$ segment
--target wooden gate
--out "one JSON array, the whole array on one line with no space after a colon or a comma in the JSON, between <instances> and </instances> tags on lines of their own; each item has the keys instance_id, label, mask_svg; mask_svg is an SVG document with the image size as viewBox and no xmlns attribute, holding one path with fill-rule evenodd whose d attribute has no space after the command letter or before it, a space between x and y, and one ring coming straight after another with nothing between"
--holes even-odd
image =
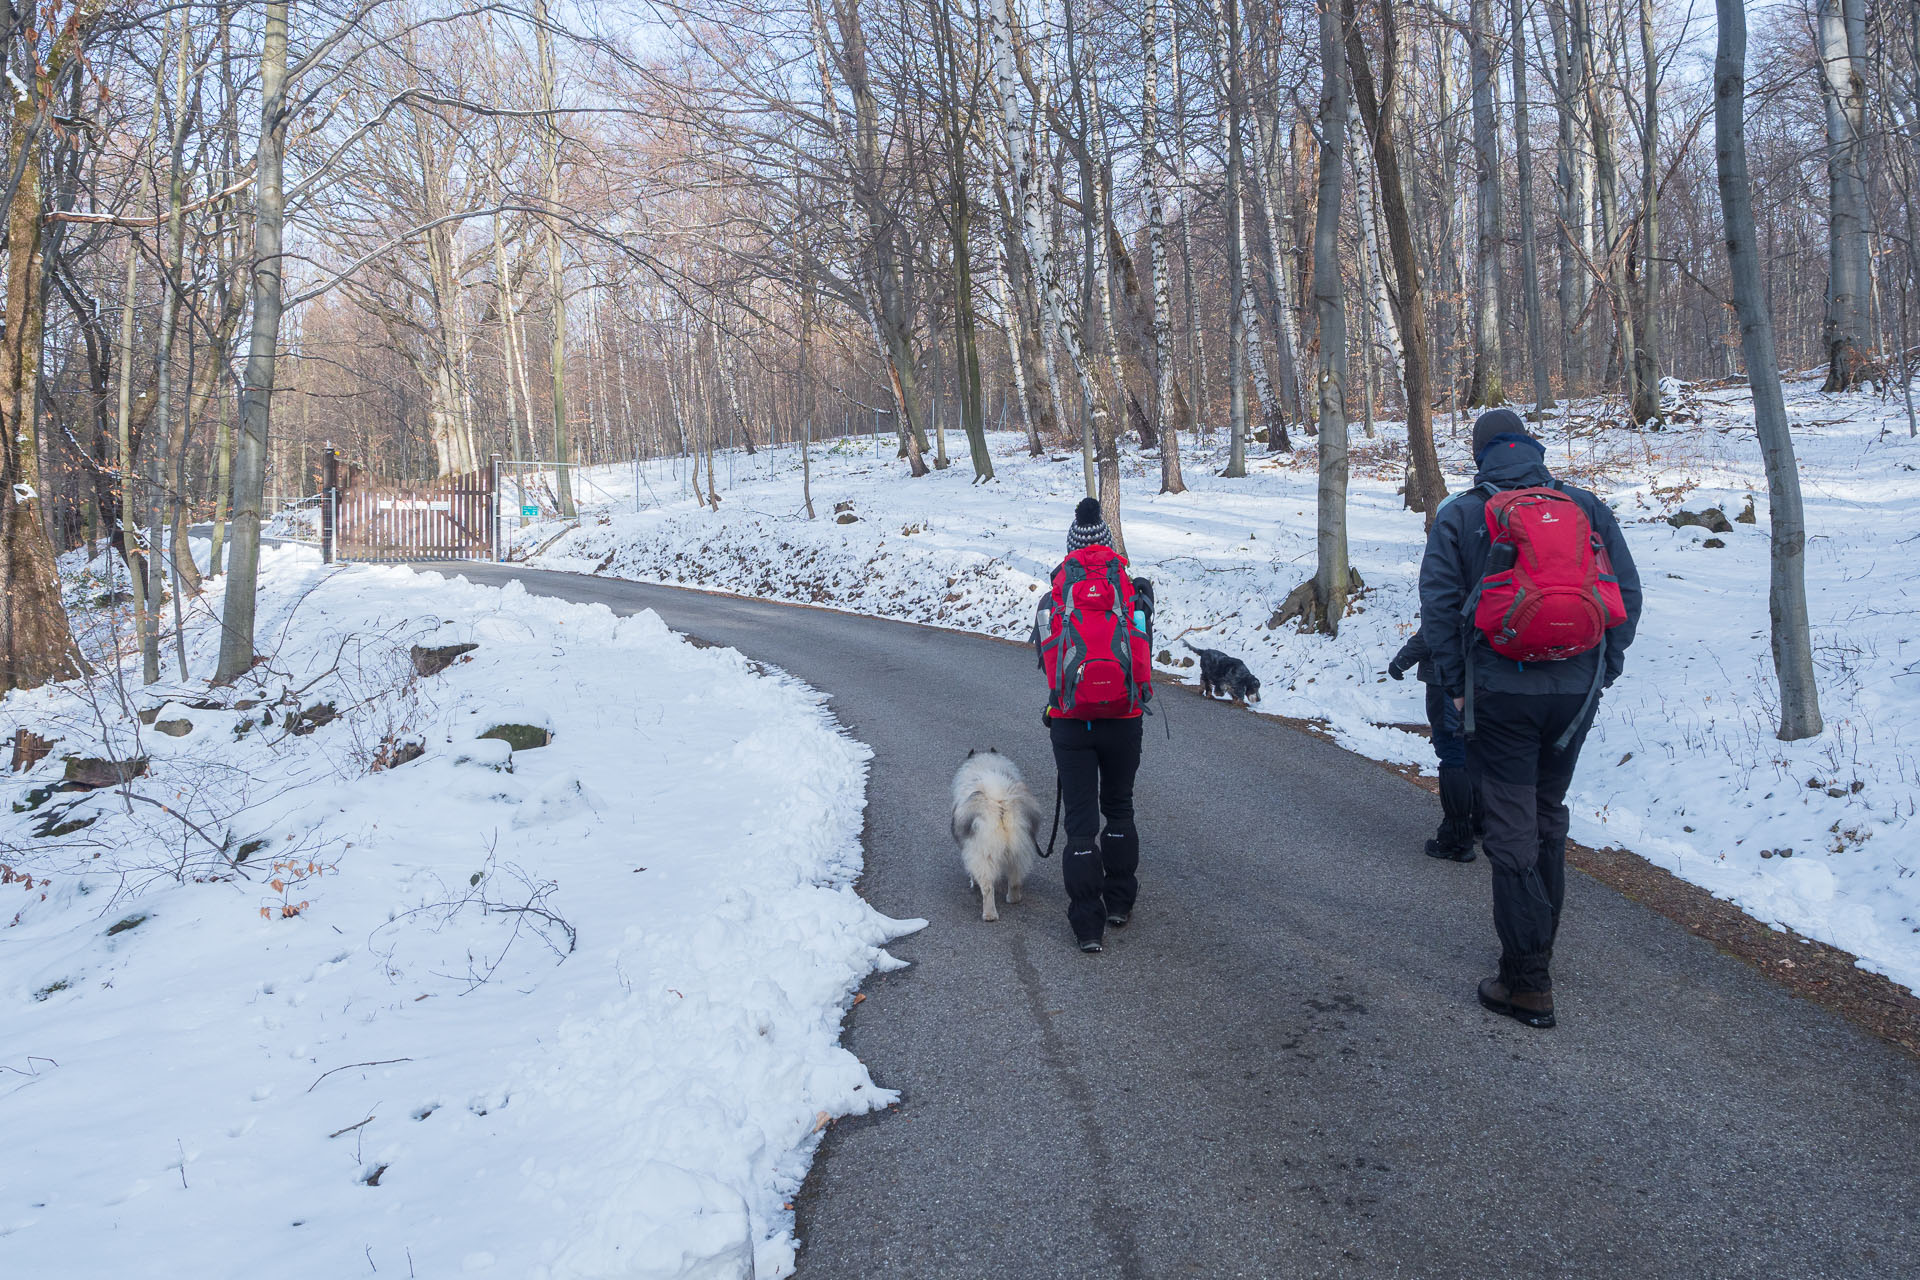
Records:
<instances>
[{"instance_id":1,"label":"wooden gate","mask_svg":"<svg viewBox=\"0 0 1920 1280\"><path fill-rule=\"evenodd\" d=\"M334 558L351 561L492 560L496 555L495 527L496 495L494 476L486 472L476 475L447 477L429 484L409 487L368 484L344 491L330 484L327 490L333 494L330 548Z\"/></svg>"}]
</instances>

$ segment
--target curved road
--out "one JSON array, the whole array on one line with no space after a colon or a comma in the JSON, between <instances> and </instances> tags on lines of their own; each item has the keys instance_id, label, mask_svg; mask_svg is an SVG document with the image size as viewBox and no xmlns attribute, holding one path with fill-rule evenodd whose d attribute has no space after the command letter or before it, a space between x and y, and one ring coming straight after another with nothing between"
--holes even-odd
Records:
<instances>
[{"instance_id":1,"label":"curved road","mask_svg":"<svg viewBox=\"0 0 1920 1280\"><path fill-rule=\"evenodd\" d=\"M1239 1277L1882 1277L1913 1273L1920 1255L1920 1074L1913 1062L1632 902L1573 872L1556 973L1559 1028L1535 1032L1479 1010L1472 989L1496 955L1484 859L1463 867L1422 857L1438 803L1388 770L1270 720L1168 688L1149 730L1138 792L1142 894L1135 922L1092 958L1071 949L1055 862L998 924L983 924L946 830L950 775L969 747L998 745L1049 793L1052 762L1037 718L1044 694L1030 651L980 637L830 612L597 578L471 564L432 567L629 613L652 607L674 628L783 668L827 693L842 724L873 748L861 892L882 911L931 923L891 949L912 966L869 980L845 1040L901 1105L831 1129L798 1204L803 1280Z\"/></svg>"}]
</instances>

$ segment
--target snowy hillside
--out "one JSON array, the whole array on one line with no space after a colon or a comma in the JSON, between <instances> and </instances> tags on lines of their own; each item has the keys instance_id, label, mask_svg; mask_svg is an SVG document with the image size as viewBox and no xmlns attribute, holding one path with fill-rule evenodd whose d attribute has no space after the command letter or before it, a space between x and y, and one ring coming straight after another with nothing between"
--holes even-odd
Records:
<instances>
[{"instance_id":1,"label":"snowy hillside","mask_svg":"<svg viewBox=\"0 0 1920 1280\"><path fill-rule=\"evenodd\" d=\"M1766 595L1768 560L1766 489L1745 386L1683 391L1668 430L1638 432L1598 419L1594 403L1575 404L1540 429L1556 472L1603 494L1625 523L1646 587L1646 614L1623 679L1605 700L1571 797L1578 840L1625 847L1752 912L1857 954L1864 965L1920 990L1920 865L1912 839L1920 789L1920 645L1911 547L1920 539L1920 452L1895 401L1826 395L1805 381L1788 385L1810 527L1807 573L1826 733L1795 745L1776 741ZM819 604L1021 638L1040 584L1058 560L1082 475L1078 454L1028 460L1020 436L993 437L997 481L976 487L964 461L918 482L872 441L845 441L813 455L814 521L803 518L798 459L791 454L722 457L722 502L716 514L694 506L678 465L652 464L636 480L630 468L608 468L598 479L620 499L570 531L553 523L521 530L517 544L544 565ZM1125 535L1134 566L1158 585L1160 648L1178 671L1191 661L1175 637L1242 655L1266 684L1263 710L1324 721L1348 747L1386 761L1431 764L1425 742L1399 727L1424 724L1421 686L1386 680L1385 663L1415 624L1422 518L1401 508L1404 437L1386 423L1373 440L1354 429L1350 548L1368 589L1335 639L1265 625L1285 593L1313 570L1315 478L1311 451L1255 460L1248 479L1220 480L1225 440L1186 442L1187 494L1157 497L1158 458L1126 457ZM1470 472L1464 429L1438 425L1450 486L1460 488ZM1669 515L1713 507L1728 519L1725 531L1669 525Z\"/></svg>"},{"instance_id":2,"label":"snowy hillside","mask_svg":"<svg viewBox=\"0 0 1920 1280\"><path fill-rule=\"evenodd\" d=\"M0 1272L17 1277L147 1276L162 1257L206 1276L741 1276L783 1276L793 1267L792 1196L827 1119L891 1101L838 1041L841 1015L865 974L893 963L880 947L914 925L882 919L856 895L866 750L837 731L814 693L723 650L694 648L660 623L386 568L323 569L311 550L266 550L259 667L232 689L162 685L163 696L110 677L10 696L0 708L0 734L22 728L56 741L30 773L9 775L12 811L0 818L0 1078ZM216 631L204 617L194 631L194 670L210 670ZM62 778L110 785L62 790Z\"/></svg>"}]
</instances>

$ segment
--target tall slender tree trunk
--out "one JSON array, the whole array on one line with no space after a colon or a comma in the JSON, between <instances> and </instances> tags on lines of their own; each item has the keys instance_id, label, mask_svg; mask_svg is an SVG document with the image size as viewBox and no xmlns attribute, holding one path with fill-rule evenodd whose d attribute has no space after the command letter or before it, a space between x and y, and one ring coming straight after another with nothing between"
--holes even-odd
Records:
<instances>
[{"instance_id":1,"label":"tall slender tree trunk","mask_svg":"<svg viewBox=\"0 0 1920 1280\"><path fill-rule=\"evenodd\" d=\"M1290 240L1277 213L1282 177L1277 122L1278 106L1270 94L1268 103L1253 105L1249 113L1253 121L1255 146L1254 185L1264 225L1267 250L1265 255L1275 340L1280 353L1279 386L1281 400L1298 416L1303 416L1299 361L1302 345L1288 266ZM1280 439L1269 441L1271 448L1288 452L1292 448L1282 420Z\"/></svg>"},{"instance_id":2,"label":"tall slender tree trunk","mask_svg":"<svg viewBox=\"0 0 1920 1280\"><path fill-rule=\"evenodd\" d=\"M1642 158L1641 284L1642 294L1635 361L1631 417L1636 424L1643 424L1659 416L1659 317L1661 266L1659 254L1659 171L1658 162L1659 116L1658 90L1659 72L1654 37L1652 0L1640 0L1639 19L1644 80Z\"/></svg>"},{"instance_id":3,"label":"tall slender tree trunk","mask_svg":"<svg viewBox=\"0 0 1920 1280\"><path fill-rule=\"evenodd\" d=\"M1241 124L1244 89L1238 0L1214 0L1216 62L1220 63L1219 80L1226 93L1222 124L1226 157L1225 194L1229 287L1229 458L1223 475L1232 478L1244 477L1247 429L1246 374L1248 306L1244 224L1244 151Z\"/></svg>"},{"instance_id":4,"label":"tall slender tree trunk","mask_svg":"<svg viewBox=\"0 0 1920 1280\"><path fill-rule=\"evenodd\" d=\"M1476 228L1473 357L1468 403L1470 407L1500 405L1506 400L1503 378L1503 316L1501 310L1501 251L1504 240L1502 182L1498 151L1498 125L1493 98L1497 38L1492 25L1491 0L1471 0L1469 53L1471 88L1472 135L1476 162Z\"/></svg>"},{"instance_id":5,"label":"tall slender tree trunk","mask_svg":"<svg viewBox=\"0 0 1920 1280\"><path fill-rule=\"evenodd\" d=\"M1510 0L1511 65L1515 124L1515 149L1520 227L1523 305L1526 317L1529 366L1535 411L1542 414L1554 406L1545 345L1543 301L1538 268L1531 139L1526 60L1527 52L1524 23L1525 0Z\"/></svg>"},{"instance_id":6,"label":"tall slender tree trunk","mask_svg":"<svg viewBox=\"0 0 1920 1280\"><path fill-rule=\"evenodd\" d=\"M1409 460L1405 499L1407 508L1425 513L1429 522L1448 493L1437 456L1432 423L1433 388L1426 314L1426 286L1414 242L1406 182L1401 168L1398 129L1404 83L1396 0L1377 0L1382 42L1382 78L1377 90L1364 44L1352 19L1355 0L1345 0L1348 62L1360 115L1369 134L1395 275L1394 309L1402 338L1401 350L1406 402Z\"/></svg>"},{"instance_id":7,"label":"tall slender tree trunk","mask_svg":"<svg viewBox=\"0 0 1920 1280\"><path fill-rule=\"evenodd\" d=\"M1151 323L1157 375L1153 406L1154 426L1161 446L1161 493L1178 493L1186 491L1181 471L1177 422L1172 412L1175 381L1170 325L1170 297L1162 199L1163 163L1158 147L1158 0L1147 0L1140 27L1144 67L1142 137L1142 165L1146 187L1150 268L1152 272Z\"/></svg>"},{"instance_id":8,"label":"tall slender tree trunk","mask_svg":"<svg viewBox=\"0 0 1920 1280\"><path fill-rule=\"evenodd\" d=\"M228 518L230 510L233 456L232 408L230 396L219 390L217 380L215 397L220 405L216 444L214 503L209 564L209 574L216 575L223 573L223 555Z\"/></svg>"},{"instance_id":9,"label":"tall slender tree trunk","mask_svg":"<svg viewBox=\"0 0 1920 1280\"><path fill-rule=\"evenodd\" d=\"M1347 44L1342 11L1330 2L1321 7L1318 24L1322 85L1318 119L1319 153L1318 197L1314 239L1314 299L1320 343L1316 383L1318 410L1317 568L1314 577L1295 590L1280 610L1279 620L1299 615L1327 634L1336 634L1352 586L1348 553L1346 511L1349 465L1345 401L1347 375L1344 294L1339 258L1339 226L1349 102Z\"/></svg>"},{"instance_id":10,"label":"tall slender tree trunk","mask_svg":"<svg viewBox=\"0 0 1920 1280\"><path fill-rule=\"evenodd\" d=\"M140 249L130 238L127 248L128 259L119 340L120 367L117 424L122 554L128 568L133 609L135 646L144 654L148 629L157 624L149 607L149 585L153 580L150 557L142 544L139 492L132 432L135 325Z\"/></svg>"},{"instance_id":11,"label":"tall slender tree trunk","mask_svg":"<svg viewBox=\"0 0 1920 1280\"><path fill-rule=\"evenodd\" d=\"M863 273L870 326L896 402L895 423L902 454L915 478L929 474L924 455L928 443L919 419L918 389L892 220L881 190L882 167L877 106L869 76L864 35L858 0L833 0L834 20L841 36L840 63L854 106L851 135L841 122L832 71L834 64L822 0L809 0L824 112L847 174L850 229L865 240L863 256L871 253L871 270Z\"/></svg>"},{"instance_id":12,"label":"tall slender tree trunk","mask_svg":"<svg viewBox=\"0 0 1920 1280\"><path fill-rule=\"evenodd\" d=\"M286 93L288 0L267 0L261 65L262 121L256 160L251 334L241 399L240 434L234 482L233 545L224 606L222 638L216 678L223 683L237 679L252 667L261 516L267 463L276 356L283 303L281 254L284 219L283 164L288 121Z\"/></svg>"},{"instance_id":13,"label":"tall slender tree trunk","mask_svg":"<svg viewBox=\"0 0 1920 1280\"><path fill-rule=\"evenodd\" d=\"M1768 482L1771 556L1769 595L1773 655L1780 696L1779 738L1790 741L1816 736L1823 730L1812 658L1804 578L1805 527L1797 467L1781 389L1771 321L1756 241L1744 139L1746 22L1744 0L1717 0L1718 44L1715 71L1716 160L1724 227L1745 360Z\"/></svg>"},{"instance_id":14,"label":"tall slender tree trunk","mask_svg":"<svg viewBox=\"0 0 1920 1280\"><path fill-rule=\"evenodd\" d=\"M1174 184L1180 195L1180 227L1187 356L1194 392L1192 407L1196 420L1193 425L1197 433L1210 408L1206 367L1204 337L1200 323L1195 279L1192 231L1193 189L1187 181L1187 124L1184 67L1180 43L1180 10L1176 7L1169 12L1170 51L1173 71L1175 104L1174 157Z\"/></svg>"},{"instance_id":15,"label":"tall slender tree trunk","mask_svg":"<svg viewBox=\"0 0 1920 1280\"><path fill-rule=\"evenodd\" d=\"M566 316L563 250L557 221L551 216L560 210L560 142L556 111L557 76L551 46L547 0L534 0L534 22L543 114L542 137L545 200L549 213L545 226L551 330L550 355L552 430L555 489L562 518L573 518L576 514L569 464L572 459L568 437L565 378L566 364Z\"/></svg>"},{"instance_id":16,"label":"tall slender tree trunk","mask_svg":"<svg viewBox=\"0 0 1920 1280\"><path fill-rule=\"evenodd\" d=\"M1816 27L1820 51L1822 96L1825 108L1829 186L1829 281L1824 336L1830 369L1824 389L1831 392L1851 389L1876 372L1875 344L1868 317L1870 281L1866 166L1867 160L1865 71L1868 54L1864 0L1818 0Z\"/></svg>"},{"instance_id":17,"label":"tall slender tree trunk","mask_svg":"<svg viewBox=\"0 0 1920 1280\"><path fill-rule=\"evenodd\" d=\"M17 181L7 211L5 330L0 337L0 691L34 687L79 673L83 666L71 636L61 597L54 550L42 512L44 484L40 468L37 408L44 320L43 251L41 204L43 112L52 105L35 90L10 89L11 113L7 173ZM79 11L56 41L45 72L56 85L79 52L81 37L99 11L97 3Z\"/></svg>"},{"instance_id":18,"label":"tall slender tree trunk","mask_svg":"<svg viewBox=\"0 0 1920 1280\"><path fill-rule=\"evenodd\" d=\"M1557 255L1557 309L1559 321L1560 364L1563 394L1578 395L1586 380L1582 323L1585 307L1585 270L1577 254L1579 230L1588 214L1582 202L1580 174L1587 155L1578 145L1579 108L1572 62L1568 55L1567 23L1557 0L1547 6L1550 39L1553 46L1554 87L1557 110L1555 193L1560 233Z\"/></svg>"},{"instance_id":19,"label":"tall slender tree trunk","mask_svg":"<svg viewBox=\"0 0 1920 1280\"><path fill-rule=\"evenodd\" d=\"M184 431L175 432L173 349L178 326L179 268L186 232L182 212L185 182L183 151L191 111L187 98L190 25L183 20L176 63L174 125L168 148L167 233L163 250L161 315L157 342L155 407L147 452L147 520L151 548L157 553L162 543L162 526L180 523L162 516L163 507L176 508L180 500L177 489L170 495L163 480L166 457L178 457L185 447ZM153 626L143 638L143 679L149 685L160 679L159 626ZM169 547L174 564L176 605L181 576L176 564L185 547L177 535ZM184 665L184 636L180 653Z\"/></svg>"},{"instance_id":20,"label":"tall slender tree trunk","mask_svg":"<svg viewBox=\"0 0 1920 1280\"><path fill-rule=\"evenodd\" d=\"M1078 378L1088 410L1096 446L1097 488L1103 516L1114 537L1115 548L1125 555L1121 521L1117 445L1108 407L1079 327L1068 313L1043 210L1035 196L1026 117L1018 96L1013 57L1013 29L1008 0L990 0L989 35L995 75L1004 114L1014 208L1020 215L1029 258L1034 267L1046 317L1060 339Z\"/></svg>"},{"instance_id":21,"label":"tall slender tree trunk","mask_svg":"<svg viewBox=\"0 0 1920 1280\"><path fill-rule=\"evenodd\" d=\"M1571 29L1582 92L1591 130L1600 216L1600 252L1604 254L1608 299L1615 318L1618 356L1623 386L1630 406L1635 400L1637 382L1633 309L1626 278L1627 234L1622 222L1617 192L1617 168L1611 117L1601 97L1595 66L1596 55L1589 0L1572 0Z\"/></svg>"}]
</instances>

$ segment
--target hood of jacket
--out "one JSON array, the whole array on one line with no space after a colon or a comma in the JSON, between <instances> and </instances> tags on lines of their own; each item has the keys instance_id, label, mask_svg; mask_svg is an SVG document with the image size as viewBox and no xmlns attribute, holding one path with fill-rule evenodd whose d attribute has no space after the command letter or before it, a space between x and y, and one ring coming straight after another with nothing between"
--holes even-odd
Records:
<instances>
[{"instance_id":1,"label":"hood of jacket","mask_svg":"<svg viewBox=\"0 0 1920 1280\"><path fill-rule=\"evenodd\" d=\"M1502 490L1549 485L1553 478L1545 463L1545 447L1532 438L1508 434L1497 437L1483 454L1475 480Z\"/></svg>"}]
</instances>

